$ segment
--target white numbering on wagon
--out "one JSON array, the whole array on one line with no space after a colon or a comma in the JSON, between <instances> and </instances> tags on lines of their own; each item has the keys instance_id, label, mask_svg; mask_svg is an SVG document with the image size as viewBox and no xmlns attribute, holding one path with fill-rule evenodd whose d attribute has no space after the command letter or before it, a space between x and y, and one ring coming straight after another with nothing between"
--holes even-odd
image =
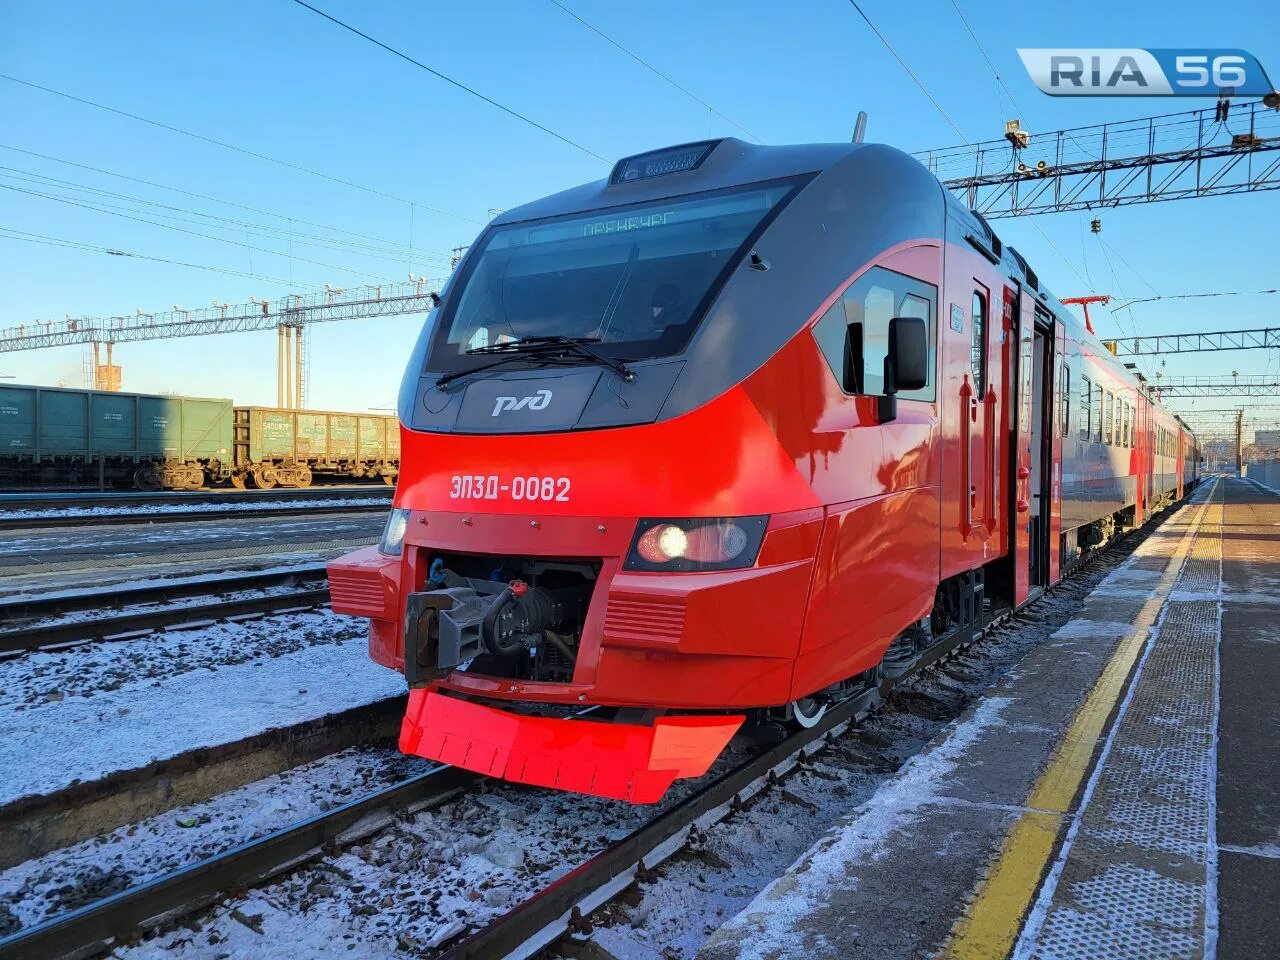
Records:
<instances>
[{"instance_id":1,"label":"white numbering on wagon","mask_svg":"<svg viewBox=\"0 0 1280 960\"><path fill-rule=\"evenodd\" d=\"M450 480L449 495L451 499L465 499L496 500L506 498L519 501L565 502L570 500L571 481L568 477L519 476L506 480L496 475L453 475Z\"/></svg>"}]
</instances>

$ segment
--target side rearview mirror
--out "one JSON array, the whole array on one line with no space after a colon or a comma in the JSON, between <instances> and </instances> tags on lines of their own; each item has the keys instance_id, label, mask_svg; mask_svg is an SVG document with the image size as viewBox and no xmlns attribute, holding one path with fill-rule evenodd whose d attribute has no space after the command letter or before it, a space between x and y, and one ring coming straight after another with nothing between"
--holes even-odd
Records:
<instances>
[{"instance_id":1,"label":"side rearview mirror","mask_svg":"<svg viewBox=\"0 0 1280 960\"><path fill-rule=\"evenodd\" d=\"M927 386L929 358L927 325L924 319L916 317L896 317L889 320L887 353L884 362L884 394L879 401L879 422L889 422L896 418L896 393L901 390L916 390Z\"/></svg>"}]
</instances>

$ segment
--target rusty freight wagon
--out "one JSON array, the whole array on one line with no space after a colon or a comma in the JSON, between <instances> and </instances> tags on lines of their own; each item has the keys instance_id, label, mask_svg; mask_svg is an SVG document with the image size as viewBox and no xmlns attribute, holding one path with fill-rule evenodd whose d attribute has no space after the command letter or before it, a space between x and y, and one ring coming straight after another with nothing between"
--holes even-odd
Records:
<instances>
[{"instance_id":1,"label":"rusty freight wagon","mask_svg":"<svg viewBox=\"0 0 1280 960\"><path fill-rule=\"evenodd\" d=\"M0 484L93 484L101 486L131 484L141 489L198 489L207 481L225 476L230 468L232 399L182 397L5 384L0 386Z\"/></svg>"},{"instance_id":2,"label":"rusty freight wagon","mask_svg":"<svg viewBox=\"0 0 1280 960\"><path fill-rule=\"evenodd\" d=\"M251 486L267 489L278 486L308 487L316 476L362 479L380 479L388 485L394 485L399 468L399 424L394 416L236 406L233 413L234 450L229 478L235 487Z\"/></svg>"}]
</instances>

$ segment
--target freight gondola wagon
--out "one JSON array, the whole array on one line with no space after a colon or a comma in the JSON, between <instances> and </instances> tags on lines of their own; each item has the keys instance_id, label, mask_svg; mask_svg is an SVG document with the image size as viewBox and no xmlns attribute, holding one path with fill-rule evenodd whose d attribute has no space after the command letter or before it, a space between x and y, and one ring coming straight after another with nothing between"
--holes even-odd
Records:
<instances>
[{"instance_id":1,"label":"freight gondola wagon","mask_svg":"<svg viewBox=\"0 0 1280 960\"><path fill-rule=\"evenodd\" d=\"M231 453L231 399L155 395L0 384L0 484L67 484L92 483L102 486L131 482L140 489L196 489L227 472Z\"/></svg>"},{"instance_id":2,"label":"freight gondola wagon","mask_svg":"<svg viewBox=\"0 0 1280 960\"><path fill-rule=\"evenodd\" d=\"M399 465L399 427L396 417L258 407L235 407L234 412L234 453L230 481L237 488L251 486L266 489L278 486L308 487L317 475L339 478L371 479L380 478L389 486L395 483Z\"/></svg>"}]
</instances>

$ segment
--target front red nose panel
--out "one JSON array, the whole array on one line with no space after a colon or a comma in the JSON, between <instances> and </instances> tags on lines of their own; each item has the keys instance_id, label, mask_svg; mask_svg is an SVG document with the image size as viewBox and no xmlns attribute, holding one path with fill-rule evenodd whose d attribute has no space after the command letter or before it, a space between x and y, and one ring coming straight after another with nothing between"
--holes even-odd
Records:
<instances>
[{"instance_id":1,"label":"front red nose panel","mask_svg":"<svg viewBox=\"0 0 1280 960\"><path fill-rule=\"evenodd\" d=\"M428 688L411 690L399 742L401 751L510 781L640 803L657 803L676 778L702 776L746 718L742 715L661 717L649 726L524 716L457 699Z\"/></svg>"}]
</instances>

